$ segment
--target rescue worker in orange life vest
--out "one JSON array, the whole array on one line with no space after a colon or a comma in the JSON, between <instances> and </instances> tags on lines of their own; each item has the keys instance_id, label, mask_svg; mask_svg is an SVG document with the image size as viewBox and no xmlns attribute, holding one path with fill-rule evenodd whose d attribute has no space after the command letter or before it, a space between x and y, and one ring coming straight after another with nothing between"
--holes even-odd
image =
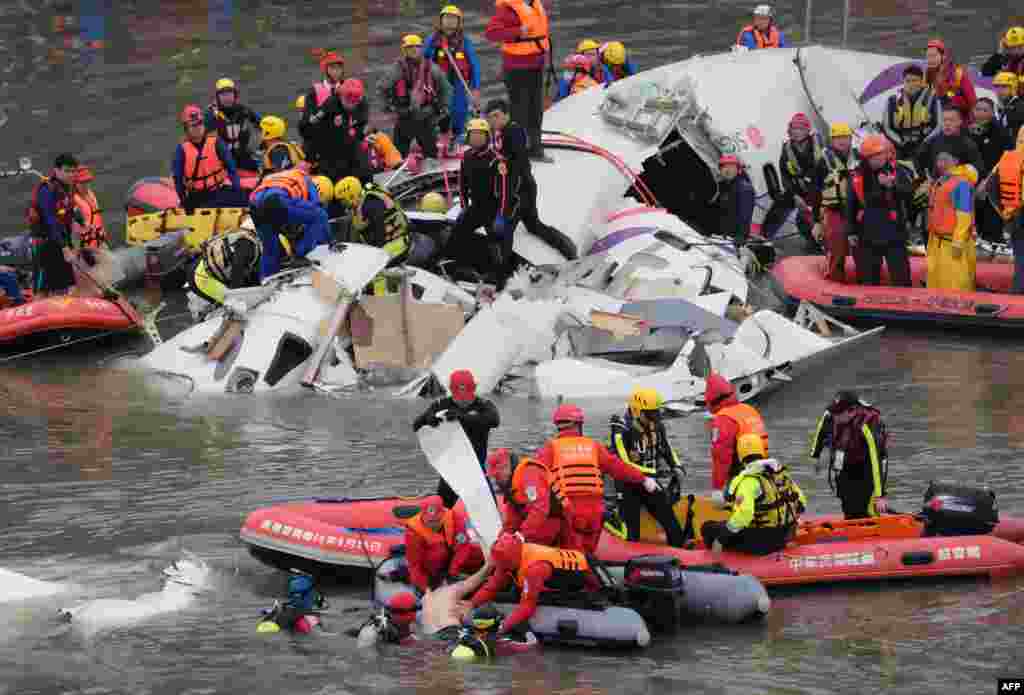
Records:
<instances>
[{"instance_id":1,"label":"rescue worker in orange life vest","mask_svg":"<svg viewBox=\"0 0 1024 695\"><path fill-rule=\"evenodd\" d=\"M288 235L292 257L303 258L316 246L330 243L330 234L326 212L322 206L318 187L310 177L299 170L293 169L266 176L251 195L250 212L263 247L259 275L260 281L280 271L284 249L279 235L284 234ZM322 203L329 204L329 198Z\"/></svg>"},{"instance_id":2,"label":"rescue worker in orange life vest","mask_svg":"<svg viewBox=\"0 0 1024 695\"><path fill-rule=\"evenodd\" d=\"M1008 235L1013 251L1015 265L1012 289L1012 294L1024 294L1024 223L1022 219L1024 184L1024 127L1018 132L1015 149L1005 153L982 187L988 198L995 203L1004 225L1004 234Z\"/></svg>"},{"instance_id":3,"label":"rescue worker in orange life vest","mask_svg":"<svg viewBox=\"0 0 1024 695\"><path fill-rule=\"evenodd\" d=\"M443 507L440 497L434 496L426 500L417 508L409 508L410 515L402 508L396 508L396 514L405 528L404 537L405 551L410 583L421 593L436 588L447 578L474 572L484 565L484 557L481 548L469 534L469 520L464 504L457 504L451 509Z\"/></svg>"},{"instance_id":4,"label":"rescue worker in orange life vest","mask_svg":"<svg viewBox=\"0 0 1024 695\"><path fill-rule=\"evenodd\" d=\"M719 160L719 170L721 178L718 187L718 196L714 204L717 209L719 225L719 234L727 238L732 238L737 247L746 243L750 235L756 201L756 193L740 159L734 155L722 155Z\"/></svg>"},{"instance_id":5,"label":"rescue worker in orange life vest","mask_svg":"<svg viewBox=\"0 0 1024 695\"><path fill-rule=\"evenodd\" d=\"M75 257L71 245L71 226L75 211L72 195L74 180L79 168L79 163L71 154L65 153L57 156L51 175L35 185L26 215L34 245L33 290L37 297L44 297L50 294L63 294L76 283L70 261Z\"/></svg>"},{"instance_id":6,"label":"rescue worker in orange life vest","mask_svg":"<svg viewBox=\"0 0 1024 695\"><path fill-rule=\"evenodd\" d=\"M610 422L610 450L623 461L645 475L658 481L660 488L650 493L641 485L622 483L616 485L619 495L618 514L625 526L623 535L630 541L640 540L641 509L645 507L665 532L668 544L673 547L683 547L687 539L673 508L681 495L681 486L685 471L675 451L669 442L661 416L662 398L654 388L638 388L631 393L628 408L623 416L613 415Z\"/></svg>"},{"instance_id":7,"label":"rescue worker in orange life vest","mask_svg":"<svg viewBox=\"0 0 1024 695\"><path fill-rule=\"evenodd\" d=\"M742 460L737 451L738 438L745 434L756 434L764 440L767 451L768 438L762 417L754 407L738 401L734 386L720 374L711 371L706 380L705 406L712 417L709 424L711 432L712 485L715 490L722 490L726 488L727 482L737 474L742 466Z\"/></svg>"},{"instance_id":8,"label":"rescue worker in orange life vest","mask_svg":"<svg viewBox=\"0 0 1024 695\"><path fill-rule=\"evenodd\" d=\"M425 158L438 158L437 142L439 121L448 115L448 107L451 101L452 88L447 77L437 64L423 58L423 39L418 35L410 34L403 37L401 44L401 55L381 82L379 90L389 110L393 110L398 115L393 135L394 145L404 157L408 155L412 141L417 140Z\"/></svg>"},{"instance_id":9,"label":"rescue worker in orange life vest","mask_svg":"<svg viewBox=\"0 0 1024 695\"><path fill-rule=\"evenodd\" d=\"M604 72L610 76L609 83L634 75L638 72L636 65L628 58L626 49L623 43L618 41L612 41L601 46L599 50L599 59Z\"/></svg>"},{"instance_id":10,"label":"rescue worker in orange life vest","mask_svg":"<svg viewBox=\"0 0 1024 695\"><path fill-rule=\"evenodd\" d=\"M819 252L820 247L812 235L814 220L814 212L820 198L820 191L816 188L814 177L816 169L824 157L824 149L816 134L812 133L812 127L809 119L804 113L795 113L788 124L788 139L784 141L778 164L784 195L782 199L774 204L771 212L773 217L781 213L784 219L790 209L796 207L798 211L795 222L806 242L808 251Z\"/></svg>"},{"instance_id":11,"label":"rescue worker in orange life vest","mask_svg":"<svg viewBox=\"0 0 1024 695\"><path fill-rule=\"evenodd\" d=\"M551 497L551 484L547 470L535 459L503 448L490 453L487 462L487 475L495 491L503 496L502 529L510 533L519 533L526 542L544 545L556 545L563 522L561 506Z\"/></svg>"},{"instance_id":12,"label":"rescue worker in orange life vest","mask_svg":"<svg viewBox=\"0 0 1024 695\"><path fill-rule=\"evenodd\" d=\"M368 183L372 177L367 153L364 144L369 113L364 84L360 79L349 78L336 87L332 95L328 97L321 108L325 115L316 135L314 148L318 154L317 172L335 181L351 175Z\"/></svg>"},{"instance_id":13,"label":"rescue worker in orange life vest","mask_svg":"<svg viewBox=\"0 0 1024 695\"><path fill-rule=\"evenodd\" d=\"M993 87L997 95L1000 110L998 119L1000 123L1007 131L1011 144L1016 141L1017 134L1024 125L1024 99L1019 94L1021 90L1020 81L1016 74L1009 72L1001 72L993 79Z\"/></svg>"},{"instance_id":14,"label":"rescue worker in orange life vest","mask_svg":"<svg viewBox=\"0 0 1024 695\"><path fill-rule=\"evenodd\" d=\"M583 435L584 413L579 407L569 404L562 404L555 409L552 420L558 430L557 436L549 441L537 452L536 458L548 471L553 493L564 511L560 547L592 554L596 552L605 517L603 476L608 475L617 481L641 486L650 495L661 489L656 480L643 474L639 469L625 463L598 442Z\"/></svg>"},{"instance_id":15,"label":"rescue worker in orange life vest","mask_svg":"<svg viewBox=\"0 0 1024 695\"><path fill-rule=\"evenodd\" d=\"M258 127L260 122L259 114L239 102L239 91L234 80L222 78L215 83L215 99L207 108L205 114L205 124L208 132L216 132L221 140L228 145L231 155L239 168L255 171L259 171L259 163L250 150L250 125Z\"/></svg>"},{"instance_id":16,"label":"rescue worker in orange life vest","mask_svg":"<svg viewBox=\"0 0 1024 695\"><path fill-rule=\"evenodd\" d=\"M741 29L736 41L736 45L746 47L747 49L774 48L787 47L784 35L776 26L774 22L774 10L770 5L762 4L756 6L753 12L752 24L746 26Z\"/></svg>"},{"instance_id":17,"label":"rescue worker in orange life vest","mask_svg":"<svg viewBox=\"0 0 1024 695\"><path fill-rule=\"evenodd\" d=\"M90 277L83 280L80 273L76 273L77 296L103 296L108 293L107 289L114 281L114 259L109 250L108 239L98 200L94 192L89 185L95 178L93 172L88 167L80 166L74 177L72 198L75 208L71 225L72 233L72 244L76 258L83 264Z\"/></svg>"},{"instance_id":18,"label":"rescue worker in orange life vest","mask_svg":"<svg viewBox=\"0 0 1024 695\"><path fill-rule=\"evenodd\" d=\"M882 125L884 134L896 146L898 159L913 159L926 139L939 130L941 118L939 100L924 79L924 71L919 65L911 64L903 69L903 85L899 93L890 96L887 101L886 112Z\"/></svg>"},{"instance_id":19,"label":"rescue worker in orange life vest","mask_svg":"<svg viewBox=\"0 0 1024 695\"><path fill-rule=\"evenodd\" d=\"M777 460L767 458L767 451L762 438L753 433L740 436L737 447L743 466L739 473L731 480L724 495L725 501L732 505L732 513L727 521L708 521L703 524L701 533L705 546L714 551L728 550L758 555L765 555L782 550L795 533L801 515L806 507L806 496L789 475L787 469Z\"/></svg>"},{"instance_id":20,"label":"rescue worker in orange life vest","mask_svg":"<svg viewBox=\"0 0 1024 695\"><path fill-rule=\"evenodd\" d=\"M592 60L593 68L590 75L599 83L603 85L611 83L613 79L608 69L601 60L601 45L596 41L589 38L584 38L578 43L575 53L586 57Z\"/></svg>"},{"instance_id":21,"label":"rescue worker in orange life vest","mask_svg":"<svg viewBox=\"0 0 1024 695\"><path fill-rule=\"evenodd\" d=\"M440 124L442 133L449 133L449 153L454 155L456 142L462 142L464 129L472 107L480 107L480 65L473 42L464 32L464 20L462 11L456 5L446 5L440 11L437 30L427 39L423 52L426 59L435 62L446 76L452 89L448 122Z\"/></svg>"},{"instance_id":22,"label":"rescue worker in orange life vest","mask_svg":"<svg viewBox=\"0 0 1024 695\"><path fill-rule=\"evenodd\" d=\"M574 54L567 57L563 64L563 72L558 87L558 91L554 99L555 103L567 97L600 85L592 76L594 59L578 54Z\"/></svg>"},{"instance_id":23,"label":"rescue worker in orange life vest","mask_svg":"<svg viewBox=\"0 0 1024 695\"><path fill-rule=\"evenodd\" d=\"M319 159L319 153L316 149L319 131L326 118L326 112L323 108L324 104L345 78L345 62L343 57L335 51L328 51L322 55L319 64L323 79L314 83L303 99L302 116L299 122L298 128L304 143L308 161L315 164Z\"/></svg>"},{"instance_id":24,"label":"rescue worker in orange life vest","mask_svg":"<svg viewBox=\"0 0 1024 695\"><path fill-rule=\"evenodd\" d=\"M585 555L582 551L525 543L520 536L504 532L499 535L490 552L491 563L494 567L493 573L467 604L462 605L463 612L494 601L497 595L513 583L520 588L521 597L518 605L502 622L497 631L499 635L527 628L529 621L536 611L543 592L552 590L573 592L601 590L601 583L591 571Z\"/></svg>"},{"instance_id":25,"label":"rescue worker in orange life vest","mask_svg":"<svg viewBox=\"0 0 1024 695\"><path fill-rule=\"evenodd\" d=\"M196 208L246 207L248 196L242 189L234 160L226 144L219 140L216 134L208 133L203 122L201 109L195 105L187 105L180 116L186 136L177 147L172 167L176 190L182 205L187 214L192 214Z\"/></svg>"},{"instance_id":26,"label":"rescue worker in orange life vest","mask_svg":"<svg viewBox=\"0 0 1024 695\"><path fill-rule=\"evenodd\" d=\"M973 120L973 111L977 98L971 78L965 67L956 64L942 40L933 39L928 42L926 52L926 61L927 65L926 80L944 106L955 106L960 113L965 124L969 125Z\"/></svg>"},{"instance_id":27,"label":"rescue worker in orange life vest","mask_svg":"<svg viewBox=\"0 0 1024 695\"><path fill-rule=\"evenodd\" d=\"M820 419L811 441L810 458L815 461L815 471L820 473L824 463L828 468L829 484L841 502L845 519L858 519L878 516L888 511L886 495L888 467L887 450L889 439L887 429L878 409L863 401L855 391L843 390L837 394Z\"/></svg>"},{"instance_id":28,"label":"rescue worker in orange life vest","mask_svg":"<svg viewBox=\"0 0 1024 695\"><path fill-rule=\"evenodd\" d=\"M993 101L985 96L976 102L974 123L968 129L969 137L974 141L980 152L984 167L982 173L991 172L1005 152L1013 148L1014 142L1009 136L1006 129L995 117L995 107ZM982 202L975 208L975 222L979 236L991 243L1003 243L1002 222L995 208Z\"/></svg>"},{"instance_id":29,"label":"rescue worker in orange life vest","mask_svg":"<svg viewBox=\"0 0 1024 695\"><path fill-rule=\"evenodd\" d=\"M852 149L852 130L848 123L837 122L831 125L830 136L831 141L815 171L815 186L820 193L819 206L815 211L816 233L824 243L826 251L826 279L836 282L846 283L845 265L849 250L845 217L846 211L850 172L855 165L855 158Z\"/></svg>"},{"instance_id":30,"label":"rescue worker in orange life vest","mask_svg":"<svg viewBox=\"0 0 1024 695\"><path fill-rule=\"evenodd\" d=\"M932 183L928 221L928 266L927 285L929 289L940 289L973 292L975 288L976 256L974 210L974 187L977 182L977 173L969 164L965 165L962 150L953 144L941 150L936 160L936 167L939 177Z\"/></svg>"}]
</instances>

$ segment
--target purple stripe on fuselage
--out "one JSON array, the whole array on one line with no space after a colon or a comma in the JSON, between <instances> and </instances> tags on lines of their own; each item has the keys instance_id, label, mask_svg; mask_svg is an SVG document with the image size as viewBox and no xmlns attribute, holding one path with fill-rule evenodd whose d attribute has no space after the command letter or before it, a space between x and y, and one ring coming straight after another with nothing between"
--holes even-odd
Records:
<instances>
[{"instance_id":1,"label":"purple stripe on fuselage","mask_svg":"<svg viewBox=\"0 0 1024 695\"><path fill-rule=\"evenodd\" d=\"M876 97L901 86L903 78L903 71L907 66L916 64L925 69L924 64L916 61L906 61L889 67L868 83L859 99L861 104L866 104ZM981 87L992 90L992 78L983 77L973 68L968 67L967 71L970 78L975 87Z\"/></svg>"},{"instance_id":2,"label":"purple stripe on fuselage","mask_svg":"<svg viewBox=\"0 0 1024 695\"><path fill-rule=\"evenodd\" d=\"M658 231L657 228L649 227L638 227L634 228L625 228L612 233L594 243L587 255L594 255L605 252L623 242L630 239L646 234L652 234Z\"/></svg>"}]
</instances>

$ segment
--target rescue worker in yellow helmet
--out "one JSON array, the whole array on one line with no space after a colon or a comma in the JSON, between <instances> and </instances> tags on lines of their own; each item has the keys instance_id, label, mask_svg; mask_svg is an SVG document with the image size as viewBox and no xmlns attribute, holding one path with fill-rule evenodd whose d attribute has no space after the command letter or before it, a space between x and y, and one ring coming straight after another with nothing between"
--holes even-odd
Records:
<instances>
[{"instance_id":1,"label":"rescue worker in yellow helmet","mask_svg":"<svg viewBox=\"0 0 1024 695\"><path fill-rule=\"evenodd\" d=\"M239 102L239 91L235 82L228 78L220 78L215 84L215 99L207 108L205 114L205 124L208 132L216 132L221 140L227 145L238 168L255 171L259 170L259 163L250 150L250 125L258 127L261 119L258 113Z\"/></svg>"},{"instance_id":2,"label":"rescue worker in yellow helmet","mask_svg":"<svg viewBox=\"0 0 1024 695\"><path fill-rule=\"evenodd\" d=\"M601 59L600 53L601 45L596 41L590 38L584 38L578 44L575 53L591 59L592 63L592 70L590 75L594 80L603 85L611 82L612 78L610 74Z\"/></svg>"},{"instance_id":3,"label":"rescue worker in yellow helmet","mask_svg":"<svg viewBox=\"0 0 1024 695\"><path fill-rule=\"evenodd\" d=\"M705 546L716 551L723 549L759 555L766 555L783 549L795 533L800 516L806 507L806 497L790 476L785 466L776 460L767 458L763 439L755 434L745 434L738 439L737 448L744 466L741 472L731 480L724 495L724 500L732 505L732 514L727 521L709 521L704 523L701 530Z\"/></svg>"},{"instance_id":4,"label":"rescue worker in yellow helmet","mask_svg":"<svg viewBox=\"0 0 1024 695\"><path fill-rule=\"evenodd\" d=\"M998 74L993 81L993 86L998 98L1000 107L999 122L1007 131L1011 143L1015 142L1017 135L1024 126L1024 98L1020 97L1021 85L1021 79L1014 73L1005 71Z\"/></svg>"},{"instance_id":5,"label":"rescue worker in yellow helmet","mask_svg":"<svg viewBox=\"0 0 1024 695\"><path fill-rule=\"evenodd\" d=\"M1022 216L1024 193L1024 127L1018 131L1015 149L1009 151L1004 154L983 186L983 191L996 207L1004 224L1004 234L1008 236L1014 252L1014 272L1012 294L1024 294L1024 222Z\"/></svg>"},{"instance_id":6,"label":"rescue worker in yellow helmet","mask_svg":"<svg viewBox=\"0 0 1024 695\"><path fill-rule=\"evenodd\" d=\"M437 142L439 121L449 117L449 108L452 98L452 86L442 69L435 63L424 58L422 37L414 34L403 36L401 44L401 54L379 86L379 90L388 108L398 114L393 135L394 144L403 157L407 156L413 140L417 140L425 157L438 158Z\"/></svg>"},{"instance_id":7,"label":"rescue worker in yellow helmet","mask_svg":"<svg viewBox=\"0 0 1024 695\"><path fill-rule=\"evenodd\" d=\"M306 160L303 148L297 144L284 139L287 131L287 125L284 120L276 116L266 116L259 122L262 135L261 148L263 152L262 173L271 173L293 168Z\"/></svg>"},{"instance_id":8,"label":"rescue worker in yellow helmet","mask_svg":"<svg viewBox=\"0 0 1024 695\"><path fill-rule=\"evenodd\" d=\"M846 283L845 266L846 258L850 253L845 217L848 197L848 188L851 171L856 165L852 144L853 131L849 124L837 121L830 126L830 145L824 149L824 155L818 163L815 173L815 186L821 194L818 207L815 211L815 220L821 231L821 240L827 252L826 278L835 282Z\"/></svg>"},{"instance_id":9,"label":"rescue worker in yellow helmet","mask_svg":"<svg viewBox=\"0 0 1024 695\"><path fill-rule=\"evenodd\" d=\"M648 493L643 485L616 482L619 498L618 513L625 526L626 536L629 541L637 541L640 537L641 508L645 507L665 531L669 546L682 547L688 539L672 508L681 495L681 479L685 474L685 470L670 443L661 417L662 399L657 390L652 388L637 388L631 394L626 412L621 416L611 416L609 450L623 461L659 483L659 487ZM605 528L619 536L620 530L606 524Z\"/></svg>"},{"instance_id":10,"label":"rescue worker in yellow helmet","mask_svg":"<svg viewBox=\"0 0 1024 695\"><path fill-rule=\"evenodd\" d=\"M601 46L599 52L600 66L609 77L608 82L613 82L636 74L638 70L636 66L629 58L624 43L617 41L612 41Z\"/></svg>"},{"instance_id":11,"label":"rescue worker in yellow helmet","mask_svg":"<svg viewBox=\"0 0 1024 695\"><path fill-rule=\"evenodd\" d=\"M457 152L456 141L462 141L465 125L472 111L480 106L480 81L481 69L474 42L464 33L463 12L456 5L446 5L440 10L437 31L426 40L423 52L425 58L436 63L447 77L452 88L447 120L439 124L442 133L449 133L448 152L452 156Z\"/></svg>"},{"instance_id":12,"label":"rescue worker in yellow helmet","mask_svg":"<svg viewBox=\"0 0 1024 695\"><path fill-rule=\"evenodd\" d=\"M986 77L992 77L1003 71L1013 73L1020 79L1024 79L1024 26L1012 26L1000 38L998 50L984 63L981 69L981 74Z\"/></svg>"},{"instance_id":13,"label":"rescue worker in yellow helmet","mask_svg":"<svg viewBox=\"0 0 1024 695\"><path fill-rule=\"evenodd\" d=\"M189 278L189 289L198 299L203 300L213 307L226 306L239 314L244 314L247 308L245 300L249 293L237 291L259 285L258 271L262 254L262 245L250 218L244 218L238 230L212 237L202 244L197 262ZM207 307L202 302L196 303L190 296L189 307L196 319Z\"/></svg>"},{"instance_id":14,"label":"rescue worker in yellow helmet","mask_svg":"<svg viewBox=\"0 0 1024 695\"><path fill-rule=\"evenodd\" d=\"M924 71L918 64L912 64L903 69L903 86L899 93L889 97L883 122L883 133L897 148L897 159L907 160L915 158L922 144L928 136L937 131L941 124L940 103L930 86L925 81Z\"/></svg>"},{"instance_id":15,"label":"rescue worker in yellow helmet","mask_svg":"<svg viewBox=\"0 0 1024 695\"><path fill-rule=\"evenodd\" d=\"M352 241L382 248L392 257L389 266L405 264L423 265L433 253L433 241L423 235L415 235L415 254L413 250L414 241L405 212L400 205L385 188L371 183L364 186L357 178L351 176L342 179L335 185L334 194L339 203L352 213Z\"/></svg>"}]
</instances>

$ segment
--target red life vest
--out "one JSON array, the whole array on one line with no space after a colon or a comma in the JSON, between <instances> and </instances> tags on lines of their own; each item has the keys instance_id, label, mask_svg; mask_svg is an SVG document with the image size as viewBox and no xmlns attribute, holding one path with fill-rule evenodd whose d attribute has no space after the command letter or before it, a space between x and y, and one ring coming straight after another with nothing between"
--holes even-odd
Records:
<instances>
[{"instance_id":1,"label":"red life vest","mask_svg":"<svg viewBox=\"0 0 1024 695\"><path fill-rule=\"evenodd\" d=\"M187 192L214 190L223 186L227 181L227 174L225 166L218 156L216 149L217 135L206 135L201 148L188 139L183 140L182 145L184 149L185 158L183 172L184 185Z\"/></svg>"},{"instance_id":2,"label":"red life vest","mask_svg":"<svg viewBox=\"0 0 1024 695\"><path fill-rule=\"evenodd\" d=\"M434 41L435 50L434 59L439 68L448 76L453 67L448 58L448 53L453 57L454 66L468 85L471 77L471 66L464 49L461 31L455 40L450 40L441 33L435 34ZM455 89L461 88L458 76L454 76L450 81Z\"/></svg>"},{"instance_id":3,"label":"red life vest","mask_svg":"<svg viewBox=\"0 0 1024 695\"><path fill-rule=\"evenodd\" d=\"M325 80L313 83L313 86L316 107L322 106L325 101L330 97L334 90L334 85Z\"/></svg>"},{"instance_id":4,"label":"red life vest","mask_svg":"<svg viewBox=\"0 0 1024 695\"><path fill-rule=\"evenodd\" d=\"M864 217L864 210L865 202L863 173L859 168L853 175L851 179L851 188L860 204L861 208L858 212L857 217L857 222L862 224ZM898 220L898 212L896 208L896 201L891 191L884 191L884 199L889 210L889 219L894 222Z\"/></svg>"},{"instance_id":5,"label":"red life vest","mask_svg":"<svg viewBox=\"0 0 1024 695\"><path fill-rule=\"evenodd\" d=\"M403 58L398 61L402 76L394 85L394 96L397 107L406 108L410 106L422 107L431 103L436 95L436 91L429 61L421 60L418 67L411 69L408 61Z\"/></svg>"},{"instance_id":6,"label":"red life vest","mask_svg":"<svg viewBox=\"0 0 1024 695\"><path fill-rule=\"evenodd\" d=\"M45 237L46 233L41 227L43 218L39 206L38 196L43 185L47 185L54 194L55 198L56 218L58 223L67 227L72 219L73 207L68 190L52 175L42 179L33 187L30 203L26 210L25 220L27 225L36 237Z\"/></svg>"},{"instance_id":7,"label":"red life vest","mask_svg":"<svg viewBox=\"0 0 1024 695\"><path fill-rule=\"evenodd\" d=\"M736 45L744 45L742 39L744 33L750 32L757 44L757 48L761 49L766 48L780 48L781 36L774 24L770 27L767 36L751 25L744 26L740 31L737 37Z\"/></svg>"}]
</instances>

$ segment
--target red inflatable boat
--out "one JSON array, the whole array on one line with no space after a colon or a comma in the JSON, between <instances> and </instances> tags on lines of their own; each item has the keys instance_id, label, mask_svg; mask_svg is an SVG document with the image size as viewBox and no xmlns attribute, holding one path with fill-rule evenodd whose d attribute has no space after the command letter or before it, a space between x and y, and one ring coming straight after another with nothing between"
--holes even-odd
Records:
<instances>
[{"instance_id":1,"label":"red inflatable boat","mask_svg":"<svg viewBox=\"0 0 1024 695\"><path fill-rule=\"evenodd\" d=\"M142 319L132 305L124 300L109 301L105 299L89 297L60 296L33 300L16 307L10 307L0 310L0 346L32 338L37 339L49 337L62 342L67 342L80 334L125 330L142 327Z\"/></svg>"},{"instance_id":2,"label":"red inflatable boat","mask_svg":"<svg viewBox=\"0 0 1024 695\"><path fill-rule=\"evenodd\" d=\"M831 517L810 518L802 523L796 540L783 551L762 557L729 552L715 554L703 549L681 550L658 544L625 542L608 533L603 534L596 556L609 563L624 563L632 557L648 554L674 555L686 565L706 565L716 561L735 571L754 575L766 585L829 583L839 581L948 576L978 576L1001 577L1024 573L1024 536L1024 521L1012 519L1003 520L992 535L920 537L921 524L908 515L896 515L878 520L843 522ZM321 499L287 503L254 511L246 517L239 536L255 556L275 566L309 566L328 571L376 566L390 555L392 548L403 543L403 530L391 512L394 507L418 503L418 498L378 498L374 499Z\"/></svg>"},{"instance_id":3,"label":"red inflatable boat","mask_svg":"<svg viewBox=\"0 0 1024 695\"><path fill-rule=\"evenodd\" d=\"M825 279L825 258L820 256L796 256L785 258L775 264L772 273L787 301L794 303L809 301L831 315L844 319L865 319L881 321L926 321L931 323L1024 328L1024 295L1007 294L1012 286L1013 265L1002 263L977 263L977 285L980 291L962 292L947 290L930 290L924 287L927 267L927 258L913 256L910 260L914 287L872 286L838 283ZM847 277L855 277L854 261L847 259ZM883 273L883 282L888 282L888 276Z\"/></svg>"}]
</instances>

